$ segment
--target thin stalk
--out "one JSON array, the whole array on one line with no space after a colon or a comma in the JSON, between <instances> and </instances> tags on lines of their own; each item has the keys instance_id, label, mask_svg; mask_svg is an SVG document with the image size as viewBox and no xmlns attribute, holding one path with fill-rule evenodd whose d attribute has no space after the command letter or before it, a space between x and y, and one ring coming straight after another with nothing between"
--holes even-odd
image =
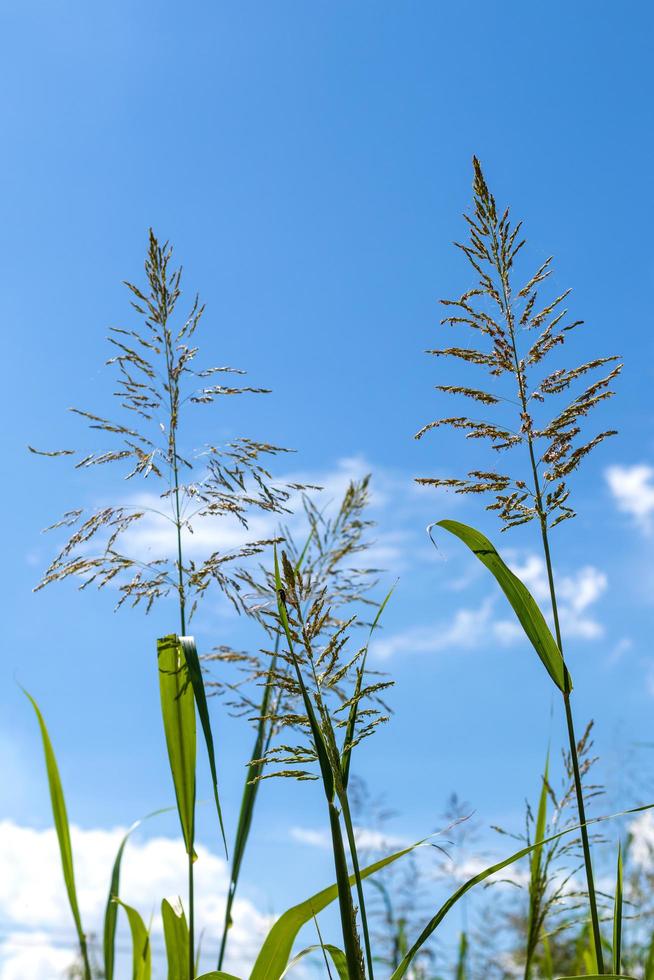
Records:
<instances>
[{"instance_id":1,"label":"thin stalk","mask_svg":"<svg viewBox=\"0 0 654 980\"><path fill-rule=\"evenodd\" d=\"M89 961L86 937L80 938L80 949L83 962L84 976L84 980L92 980L92 975Z\"/></svg>"},{"instance_id":2,"label":"thin stalk","mask_svg":"<svg viewBox=\"0 0 654 980\"><path fill-rule=\"evenodd\" d=\"M188 855L188 880L189 902L189 980L193 980L195 973L194 934L194 868L193 853Z\"/></svg>"},{"instance_id":3,"label":"thin stalk","mask_svg":"<svg viewBox=\"0 0 654 980\"><path fill-rule=\"evenodd\" d=\"M356 883L357 894L359 902L367 965L370 980L374 980L373 963L367 918L366 909L355 837L347 793L345 789L341 802L343 815Z\"/></svg>"},{"instance_id":4,"label":"thin stalk","mask_svg":"<svg viewBox=\"0 0 654 980\"><path fill-rule=\"evenodd\" d=\"M570 700L569 675L565 667L566 690L563 694L570 753L572 762L576 799L579 817L592 927L598 970L601 975L604 971L602 944L589 838L586 823L585 806L578 757L572 710ZM530 439L529 443L541 528L541 533L546 564L551 602L557 643L563 657L563 649L550 549L533 451Z\"/></svg>"},{"instance_id":5,"label":"thin stalk","mask_svg":"<svg viewBox=\"0 0 654 980\"><path fill-rule=\"evenodd\" d=\"M604 973L601 936L585 810L575 734L568 685L568 673L564 663L566 682L566 690L563 695L570 752L572 763L584 858L593 935L599 974ZM563 648L552 562L547 530L547 521L540 486L531 430L527 430L527 440L534 487L536 508L539 519L557 644L563 657ZM528 402L522 368L518 356L515 333L515 324L511 307L510 290L505 269L501 261L496 237L493 232L493 248L502 286L504 311L512 343L515 371L518 382L523 417L528 417Z\"/></svg>"},{"instance_id":6,"label":"thin stalk","mask_svg":"<svg viewBox=\"0 0 654 980\"><path fill-rule=\"evenodd\" d=\"M233 853L230 883L226 901L225 916L217 966L218 971L222 971L229 931L232 925L232 911L243 857L249 836L259 785L257 777L263 772L264 764L260 761L266 755L273 737L273 724L269 723L266 731L266 715L272 687L272 677L276 662L279 643L279 633L275 641L274 655L269 672L260 709L261 720L254 744L243 791ZM277 714L278 697L272 714ZM257 766L253 766L254 761L258 761Z\"/></svg>"},{"instance_id":7,"label":"thin stalk","mask_svg":"<svg viewBox=\"0 0 654 980\"><path fill-rule=\"evenodd\" d=\"M333 852L337 881L348 881L349 873L338 812L333 801L328 803ZM338 892L339 908L343 934L345 938L353 930L353 909L350 894L346 889L339 887ZM358 962L353 944L344 942L349 977L353 980L362 976L362 965Z\"/></svg>"},{"instance_id":8,"label":"thin stalk","mask_svg":"<svg viewBox=\"0 0 654 980\"><path fill-rule=\"evenodd\" d=\"M173 377L170 346L170 336L165 317L163 327L165 339L167 378L167 387L169 399L170 423L170 431L169 435L174 484L174 521L176 529L177 550L178 587L181 637L186 635L185 593L183 575L183 557L181 527L182 527L179 488L179 471L176 445L177 423L177 415L173 400L173 386L177 383ZM188 895L189 917L189 980L193 980L195 973L194 955L195 951L194 930L194 857L192 847L188 856Z\"/></svg>"}]
</instances>

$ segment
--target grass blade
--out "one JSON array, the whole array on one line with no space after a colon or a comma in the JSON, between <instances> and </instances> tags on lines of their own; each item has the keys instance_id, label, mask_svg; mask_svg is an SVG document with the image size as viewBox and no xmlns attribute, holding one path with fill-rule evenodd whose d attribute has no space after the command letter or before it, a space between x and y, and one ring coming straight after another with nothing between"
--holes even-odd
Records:
<instances>
[{"instance_id":1,"label":"grass blade","mask_svg":"<svg viewBox=\"0 0 654 980\"><path fill-rule=\"evenodd\" d=\"M161 708L170 767L174 785L178 812L188 859L189 956L187 979L192 980L195 972L194 965L194 883L193 866L196 856L194 848L196 783L196 720L194 691L188 676L184 646L177 635L169 635L157 641Z\"/></svg>"},{"instance_id":2,"label":"grass blade","mask_svg":"<svg viewBox=\"0 0 654 980\"><path fill-rule=\"evenodd\" d=\"M76 890L73 859L69 825L62 784L55 755L45 722L37 703L31 695L23 689L35 712L39 725L45 759L53 817L57 836L64 880L69 902L75 925L84 967L84 980L91 980L91 973L88 955L86 936L83 929Z\"/></svg>"},{"instance_id":3,"label":"grass blade","mask_svg":"<svg viewBox=\"0 0 654 980\"><path fill-rule=\"evenodd\" d=\"M242 862L251 828L255 805L260 785L259 777L264 767L262 760L268 735L266 716L268 712L272 689L279 638L276 637L275 654L271 660L259 710L259 718L255 740L248 767L241 802L232 858L229 887L227 896L223 929L218 961L218 971L223 966L228 934L232 924L231 912L238 883Z\"/></svg>"},{"instance_id":4,"label":"grass blade","mask_svg":"<svg viewBox=\"0 0 654 980\"><path fill-rule=\"evenodd\" d=\"M538 846L533 851L530 862L529 913L526 960L524 978L529 980L531 973L531 964L539 939L541 928L541 904L543 897L543 887L541 867L542 861L542 846ZM535 827L534 844L540 844L545 836L547 817L548 784L549 768L549 749L543 774Z\"/></svg>"},{"instance_id":5,"label":"grass blade","mask_svg":"<svg viewBox=\"0 0 654 980\"><path fill-rule=\"evenodd\" d=\"M346 958L344 952L337 947L331 944L326 943L324 944L315 944L306 948L294 956L288 965L281 977L285 977L291 969L307 955L313 952L324 951L329 954L336 969L340 980L349 980Z\"/></svg>"},{"instance_id":6,"label":"grass blade","mask_svg":"<svg viewBox=\"0 0 654 980\"><path fill-rule=\"evenodd\" d=\"M183 636L178 639L182 647L185 660L194 695L206 746L212 780L214 798L226 857L228 856L227 845L221 806L219 796L215 750L205 690L200 663L194 638L190 636Z\"/></svg>"},{"instance_id":7,"label":"grass blade","mask_svg":"<svg viewBox=\"0 0 654 980\"><path fill-rule=\"evenodd\" d=\"M647 960L645 967L644 980L654 980L654 932L653 934L650 943Z\"/></svg>"},{"instance_id":8,"label":"grass blade","mask_svg":"<svg viewBox=\"0 0 654 980\"><path fill-rule=\"evenodd\" d=\"M168 971L168 980L178 980L185 977L188 968L189 952L189 928L181 903L178 910L164 898L161 907Z\"/></svg>"},{"instance_id":9,"label":"grass blade","mask_svg":"<svg viewBox=\"0 0 654 980\"><path fill-rule=\"evenodd\" d=\"M613 969L615 974L619 974L621 963L622 931L623 907L623 872L622 847L619 843L617 862L614 907L613 936Z\"/></svg>"},{"instance_id":10,"label":"grass blade","mask_svg":"<svg viewBox=\"0 0 654 980\"><path fill-rule=\"evenodd\" d=\"M195 706L193 690L186 677L184 651L177 635L170 635L158 640L158 664L162 715L170 768L173 780L179 816L187 854L194 857L194 852L196 733Z\"/></svg>"},{"instance_id":11,"label":"grass blade","mask_svg":"<svg viewBox=\"0 0 654 980\"><path fill-rule=\"evenodd\" d=\"M133 965L132 980L151 980L151 950L149 932L137 910L117 899L117 903L126 911L132 939ZM183 975L179 975L181 980Z\"/></svg>"},{"instance_id":12,"label":"grass blade","mask_svg":"<svg viewBox=\"0 0 654 980\"><path fill-rule=\"evenodd\" d=\"M118 909L115 901L119 896L120 875L122 859L126 844L131 834L140 826L143 821L165 812L169 812L171 808L165 808L153 812L133 823L124 836L119 847L112 870L108 899L105 911L103 935L104 973L105 980L113 980L115 959L115 939L117 916Z\"/></svg>"},{"instance_id":13,"label":"grass blade","mask_svg":"<svg viewBox=\"0 0 654 980\"><path fill-rule=\"evenodd\" d=\"M336 777L340 777L340 763L337 771L333 770L325 738L316 716L313 703L305 684L301 669L293 652L294 644L285 603L276 546L274 556L275 585L278 603L278 613L286 638L290 655L294 666L320 768L323 786L328 806L334 863L337 880L337 891L343 939L351 980L364 977L363 965L360 959L359 939L356 926L356 917L349 884L350 878L338 811L335 803ZM327 734L335 744L333 732Z\"/></svg>"},{"instance_id":14,"label":"grass blade","mask_svg":"<svg viewBox=\"0 0 654 980\"><path fill-rule=\"evenodd\" d=\"M248 980L280 980L287 966L294 941L300 929L338 897L338 884L333 884L327 888L315 894L308 899L289 909L274 923L260 951ZM364 879L401 858L425 842L424 840L390 855L368 866L361 871L361 878ZM350 888L356 882L353 874L349 879Z\"/></svg>"},{"instance_id":15,"label":"grass blade","mask_svg":"<svg viewBox=\"0 0 654 980\"><path fill-rule=\"evenodd\" d=\"M528 638L555 684L564 693L571 691L572 684L560 650L539 607L529 591L517 576L508 568L491 542L478 530L457 521L443 520L434 525L443 528L460 539L492 573L511 605Z\"/></svg>"},{"instance_id":16,"label":"grass blade","mask_svg":"<svg viewBox=\"0 0 654 980\"><path fill-rule=\"evenodd\" d=\"M231 974L226 973L222 971L213 971L198 977L197 976L197 980L239 980L241 979Z\"/></svg>"},{"instance_id":17,"label":"grass blade","mask_svg":"<svg viewBox=\"0 0 654 980\"><path fill-rule=\"evenodd\" d=\"M464 930L461 934L460 939L456 972L456 980L466 980L467 974L466 969L468 946L468 941L466 932Z\"/></svg>"}]
</instances>

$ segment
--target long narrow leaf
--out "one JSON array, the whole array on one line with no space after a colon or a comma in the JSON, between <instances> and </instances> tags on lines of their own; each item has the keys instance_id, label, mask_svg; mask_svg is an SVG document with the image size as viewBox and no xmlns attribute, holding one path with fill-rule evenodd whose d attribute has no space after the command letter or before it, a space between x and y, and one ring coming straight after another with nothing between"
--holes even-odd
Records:
<instances>
[{"instance_id":1,"label":"long narrow leaf","mask_svg":"<svg viewBox=\"0 0 654 980\"><path fill-rule=\"evenodd\" d=\"M117 904L123 908L127 915L132 939L133 965L132 980L151 980L151 950L149 932L137 910L117 899Z\"/></svg>"},{"instance_id":2,"label":"long narrow leaf","mask_svg":"<svg viewBox=\"0 0 654 980\"><path fill-rule=\"evenodd\" d=\"M650 947L649 947L647 960L645 968L644 980L654 980L654 934L653 932L650 942Z\"/></svg>"},{"instance_id":3,"label":"long narrow leaf","mask_svg":"<svg viewBox=\"0 0 654 980\"><path fill-rule=\"evenodd\" d=\"M457 521L443 520L435 524L459 538L492 573L511 605L528 638L533 646L553 681L562 692L571 691L572 683L559 648L539 607L529 591L521 581L508 567L490 541L478 530Z\"/></svg>"},{"instance_id":4,"label":"long narrow leaf","mask_svg":"<svg viewBox=\"0 0 654 980\"><path fill-rule=\"evenodd\" d=\"M297 933L309 921L338 897L338 886L334 884L286 911L272 927L260 951L248 980L280 980L286 968ZM424 840L388 856L368 866L361 871L361 878L364 879L391 864L425 842ZM349 886L355 885L355 878L353 874L349 879Z\"/></svg>"},{"instance_id":5,"label":"long narrow leaf","mask_svg":"<svg viewBox=\"0 0 654 980\"><path fill-rule=\"evenodd\" d=\"M613 969L616 974L620 972L621 960L622 934L623 902L623 872L622 851L621 844L619 844L617 862L614 907L613 936Z\"/></svg>"},{"instance_id":6,"label":"long narrow leaf","mask_svg":"<svg viewBox=\"0 0 654 980\"><path fill-rule=\"evenodd\" d=\"M219 795L215 750L207 701L200 663L194 638L190 636L179 637L188 671L188 676L191 682L206 746L212 780L214 798L226 857L228 853L227 844Z\"/></svg>"},{"instance_id":7,"label":"long narrow leaf","mask_svg":"<svg viewBox=\"0 0 654 980\"><path fill-rule=\"evenodd\" d=\"M85 976L90 980L90 969L88 959L86 936L83 930L76 889L70 830L62 784L55 755L45 722L37 703L31 695L23 689L35 712L39 725L45 759L53 817L57 836L64 880L69 902L75 925L85 970Z\"/></svg>"},{"instance_id":8,"label":"long narrow leaf","mask_svg":"<svg viewBox=\"0 0 654 980\"><path fill-rule=\"evenodd\" d=\"M542 921L541 905L543 897L543 884L541 878L542 846L538 846L533 851L530 862L529 913L525 974L526 980L531 976L531 967L532 959L538 944ZM547 817L548 782L549 770L549 750L548 750L543 774L535 827L534 843L539 845L545 836Z\"/></svg>"},{"instance_id":9,"label":"long narrow leaf","mask_svg":"<svg viewBox=\"0 0 654 980\"><path fill-rule=\"evenodd\" d=\"M468 941L466 932L462 931L460 938L456 975L456 980L467 980L466 965L467 961Z\"/></svg>"},{"instance_id":10,"label":"long narrow leaf","mask_svg":"<svg viewBox=\"0 0 654 980\"><path fill-rule=\"evenodd\" d=\"M157 640L161 708L170 767L173 780L179 816L187 854L195 856L194 850L196 782L195 777L196 751L196 728L194 691L188 680L183 646L175 634Z\"/></svg>"},{"instance_id":11,"label":"long narrow leaf","mask_svg":"<svg viewBox=\"0 0 654 980\"><path fill-rule=\"evenodd\" d=\"M239 980L241 979L231 974L226 973L222 971L212 971L196 978L196 980Z\"/></svg>"},{"instance_id":12,"label":"long narrow leaf","mask_svg":"<svg viewBox=\"0 0 654 980\"><path fill-rule=\"evenodd\" d=\"M181 980L187 975L189 958L189 932L187 920L182 907L176 909L164 898L161 907L168 971L168 980Z\"/></svg>"},{"instance_id":13,"label":"long narrow leaf","mask_svg":"<svg viewBox=\"0 0 654 980\"><path fill-rule=\"evenodd\" d=\"M326 943L321 946L319 943L306 948L294 956L288 965L281 977L285 977L295 965L297 965L305 956L318 951L325 951L329 954L336 969L340 980L349 980L346 957L342 950L331 944Z\"/></svg>"},{"instance_id":14,"label":"long narrow leaf","mask_svg":"<svg viewBox=\"0 0 654 980\"><path fill-rule=\"evenodd\" d=\"M271 661L263 692L262 699L259 709L256 735L244 784L232 858L229 887L226 902L224 922L218 961L218 969L222 967L226 950L228 934L232 924L231 911L238 883L242 862L250 832L256 800L260 786L259 778L264 768L263 758L269 730L267 718L276 665L279 636L275 643L275 653Z\"/></svg>"},{"instance_id":15,"label":"long narrow leaf","mask_svg":"<svg viewBox=\"0 0 654 980\"><path fill-rule=\"evenodd\" d=\"M302 672L294 653L294 645L284 598L277 551L275 546L274 558L275 584L278 602L278 614L283 627L304 704L319 765L329 812L332 847L336 876L343 941L352 980L363 977L356 921L356 915L348 882L349 874L339 815L334 800L336 785L336 776L340 777L340 770L334 771L322 728L317 720L312 700L306 687ZM357 874L356 881L360 889L360 879ZM331 731L332 741L332 745L336 741Z\"/></svg>"},{"instance_id":16,"label":"long narrow leaf","mask_svg":"<svg viewBox=\"0 0 654 980\"><path fill-rule=\"evenodd\" d=\"M119 897L120 876L122 859L126 844L131 834L140 826L143 821L165 812L169 812L170 808L166 808L149 814L140 820L135 821L125 834L121 842L113 865L107 903L105 911L103 935L104 973L105 980L113 980L115 960L115 939L118 908L115 900Z\"/></svg>"}]
</instances>

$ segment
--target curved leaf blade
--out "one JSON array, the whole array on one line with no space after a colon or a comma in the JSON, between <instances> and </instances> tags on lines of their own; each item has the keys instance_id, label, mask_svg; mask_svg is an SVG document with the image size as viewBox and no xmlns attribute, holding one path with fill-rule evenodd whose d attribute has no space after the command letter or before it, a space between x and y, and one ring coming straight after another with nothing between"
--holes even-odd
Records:
<instances>
[{"instance_id":1,"label":"curved leaf blade","mask_svg":"<svg viewBox=\"0 0 654 980\"><path fill-rule=\"evenodd\" d=\"M167 960L168 974L168 980L178 980L188 975L189 951L189 932L188 925L183 908L176 909L168 900L164 899L161 905L161 909Z\"/></svg>"},{"instance_id":2,"label":"curved leaf blade","mask_svg":"<svg viewBox=\"0 0 654 980\"><path fill-rule=\"evenodd\" d=\"M293 967L303 959L307 955L313 952L324 951L329 954L336 969L340 980L349 980L349 976L346 957L343 951L331 944L315 944L306 948L297 954L289 963L281 977L285 977Z\"/></svg>"},{"instance_id":3,"label":"curved leaf blade","mask_svg":"<svg viewBox=\"0 0 654 980\"><path fill-rule=\"evenodd\" d=\"M120 899L116 899L117 904L123 908L127 915L132 939L133 965L132 980L151 980L151 950L149 932L137 910L123 903Z\"/></svg>"},{"instance_id":4,"label":"curved leaf blade","mask_svg":"<svg viewBox=\"0 0 654 980\"><path fill-rule=\"evenodd\" d=\"M166 808L152 812L141 819L134 822L125 834L121 842L113 865L107 903L105 911L103 935L104 974L106 980L113 980L115 960L115 939L118 907L115 900L119 897L120 876L123 853L128 840L132 833L140 826L143 821L165 812L169 812L170 808Z\"/></svg>"},{"instance_id":5,"label":"curved leaf blade","mask_svg":"<svg viewBox=\"0 0 654 980\"><path fill-rule=\"evenodd\" d=\"M297 933L303 926L338 897L338 886L333 884L286 911L272 927L260 951L250 976L250 980L280 980L286 968ZM426 841L422 840L410 846L370 865L361 871L361 878L364 879L404 856ZM349 880L350 887L355 884L355 875L350 875Z\"/></svg>"},{"instance_id":6,"label":"curved leaf blade","mask_svg":"<svg viewBox=\"0 0 654 980\"><path fill-rule=\"evenodd\" d=\"M36 701L27 691L23 689L35 712L39 726L46 765L46 769L53 816L57 837L65 885L85 967L86 975L90 978L90 970L88 965L86 936L83 929L77 896L69 824L62 784L54 751L44 719Z\"/></svg>"},{"instance_id":7,"label":"curved leaf blade","mask_svg":"<svg viewBox=\"0 0 654 980\"><path fill-rule=\"evenodd\" d=\"M562 692L569 692L572 688L572 683L560 650L537 603L527 588L505 563L489 539L476 529L456 521L444 520L437 522L435 526L441 527L460 539L491 572L511 605L524 631L553 681Z\"/></svg>"},{"instance_id":8,"label":"curved leaf blade","mask_svg":"<svg viewBox=\"0 0 654 980\"><path fill-rule=\"evenodd\" d=\"M184 648L177 635L172 634L159 639L157 643L161 709L169 761L175 792L178 812L187 854L194 856L196 778L196 725L194 692L187 675Z\"/></svg>"},{"instance_id":9,"label":"curved leaf blade","mask_svg":"<svg viewBox=\"0 0 654 980\"><path fill-rule=\"evenodd\" d=\"M214 743L206 695L200 663L194 638L190 636L183 636L179 638L193 691L207 751L213 787L214 799L226 856L228 856L227 844L221 806L219 796L217 770Z\"/></svg>"}]
</instances>

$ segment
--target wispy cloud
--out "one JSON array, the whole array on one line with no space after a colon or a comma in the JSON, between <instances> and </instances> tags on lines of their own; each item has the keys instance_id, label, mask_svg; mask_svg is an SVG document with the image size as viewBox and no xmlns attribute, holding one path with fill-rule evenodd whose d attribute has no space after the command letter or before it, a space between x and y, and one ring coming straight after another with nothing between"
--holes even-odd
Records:
<instances>
[{"instance_id":1,"label":"wispy cloud","mask_svg":"<svg viewBox=\"0 0 654 980\"><path fill-rule=\"evenodd\" d=\"M376 640L371 648L379 659L387 659L399 653L437 653L443 651L463 651L477 649L491 642L508 645L524 641L524 634L517 620L504 614L508 606L497 592L486 598L477 606L458 608L448 620L441 620L429 626L417 626ZM592 609L608 586L606 574L594 566L587 565L571 573L559 576L557 580L557 592L561 625L566 637L587 640L600 639L604 634L603 624L592 615ZM548 582L545 563L538 555L530 554L520 560L516 559L510 562L512 569L523 580L550 621Z\"/></svg>"},{"instance_id":2,"label":"wispy cloud","mask_svg":"<svg viewBox=\"0 0 654 980\"><path fill-rule=\"evenodd\" d=\"M637 464L629 466L615 465L606 468L605 476L610 491L619 510L631 516L639 527L648 533L653 530L654 502L654 467L647 464Z\"/></svg>"},{"instance_id":3,"label":"wispy cloud","mask_svg":"<svg viewBox=\"0 0 654 980\"><path fill-rule=\"evenodd\" d=\"M355 838L358 848L363 850L386 851L407 847L412 842L405 838L390 834L374 829L362 827L355 827ZM291 828L290 833L291 839L298 843L327 851L331 849L331 838L327 830L307 828L296 826Z\"/></svg>"}]
</instances>

